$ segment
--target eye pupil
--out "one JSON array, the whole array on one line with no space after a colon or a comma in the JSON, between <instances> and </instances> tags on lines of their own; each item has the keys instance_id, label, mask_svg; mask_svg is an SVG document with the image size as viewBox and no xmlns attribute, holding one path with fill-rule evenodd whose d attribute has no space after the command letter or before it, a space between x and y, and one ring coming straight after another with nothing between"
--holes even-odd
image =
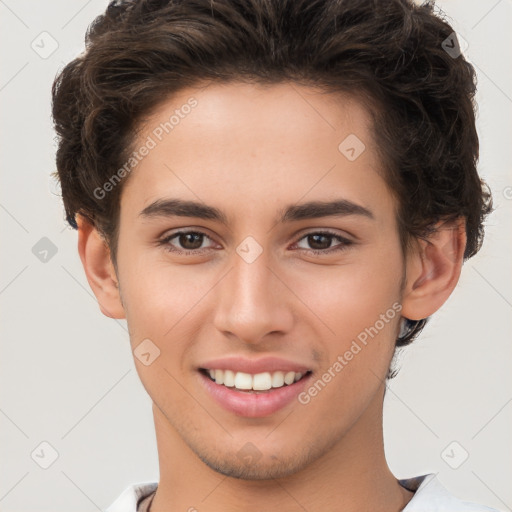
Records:
<instances>
[{"instance_id":1,"label":"eye pupil","mask_svg":"<svg viewBox=\"0 0 512 512\"><path fill-rule=\"evenodd\" d=\"M186 249L191 249L189 250L200 248L202 244L202 234L196 233L183 233L185 234L180 234L179 241L182 247ZM192 244L191 246L187 243L192 240Z\"/></svg>"},{"instance_id":2,"label":"eye pupil","mask_svg":"<svg viewBox=\"0 0 512 512\"><path fill-rule=\"evenodd\" d=\"M308 242L312 248L317 249L324 249L329 248L331 244L331 240L330 237L322 234L314 234L308 236ZM318 239L322 239L322 238L328 242L322 244L321 242L318 242Z\"/></svg>"}]
</instances>

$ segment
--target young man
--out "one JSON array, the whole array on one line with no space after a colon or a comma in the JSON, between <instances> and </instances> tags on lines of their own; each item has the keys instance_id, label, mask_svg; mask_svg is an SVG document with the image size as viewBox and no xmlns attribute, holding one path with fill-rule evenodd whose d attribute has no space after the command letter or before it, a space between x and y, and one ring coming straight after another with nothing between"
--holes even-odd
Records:
<instances>
[{"instance_id":1,"label":"young man","mask_svg":"<svg viewBox=\"0 0 512 512\"><path fill-rule=\"evenodd\" d=\"M431 475L398 481L387 466L383 448L382 411L385 386L396 347L410 343L455 289L464 260L477 253L483 238L483 220L491 209L490 198L476 171L478 145L473 108L474 70L459 53L454 32L428 5L418 6L409 1L253 0L112 2L88 31L86 52L65 67L53 86L53 113L59 140L57 163L68 220L78 230L80 258L103 315L127 319L138 374L152 400L160 467L160 482L134 484L125 490L108 512L245 511L471 511L491 509L457 500Z\"/></svg>"}]
</instances>

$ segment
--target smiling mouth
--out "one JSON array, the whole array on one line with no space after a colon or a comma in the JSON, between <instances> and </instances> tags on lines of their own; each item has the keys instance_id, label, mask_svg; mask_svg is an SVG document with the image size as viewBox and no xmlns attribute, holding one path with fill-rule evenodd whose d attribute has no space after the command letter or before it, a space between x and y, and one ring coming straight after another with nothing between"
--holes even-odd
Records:
<instances>
[{"instance_id":1,"label":"smiling mouth","mask_svg":"<svg viewBox=\"0 0 512 512\"><path fill-rule=\"evenodd\" d=\"M303 373L291 371L286 372L282 371L264 372L256 374L251 374L243 372L235 372L231 370L213 369L200 368L199 371L204 375L217 384L238 391L249 393L265 393L277 389L293 385L312 373L310 370Z\"/></svg>"}]
</instances>

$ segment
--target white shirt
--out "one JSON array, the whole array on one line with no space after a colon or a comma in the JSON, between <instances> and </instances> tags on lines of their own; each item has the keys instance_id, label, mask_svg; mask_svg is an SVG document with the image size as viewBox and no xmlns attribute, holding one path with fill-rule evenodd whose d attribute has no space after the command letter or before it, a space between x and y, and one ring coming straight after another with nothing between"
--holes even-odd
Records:
<instances>
[{"instance_id":1,"label":"white shirt","mask_svg":"<svg viewBox=\"0 0 512 512\"><path fill-rule=\"evenodd\" d=\"M402 512L500 512L495 509L458 499L454 496L440 483L435 474L429 474L413 478L400 480L399 481L402 486L415 493L413 497L409 502ZM143 483L133 484L126 488L118 498L105 512L137 512L137 503L141 501L157 489L157 482L145 482Z\"/></svg>"}]
</instances>

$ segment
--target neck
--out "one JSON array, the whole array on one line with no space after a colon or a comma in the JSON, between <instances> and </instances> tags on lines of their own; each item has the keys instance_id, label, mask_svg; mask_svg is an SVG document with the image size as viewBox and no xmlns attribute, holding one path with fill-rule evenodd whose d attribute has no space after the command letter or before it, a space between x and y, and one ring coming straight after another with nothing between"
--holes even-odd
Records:
<instances>
[{"instance_id":1,"label":"neck","mask_svg":"<svg viewBox=\"0 0 512 512\"><path fill-rule=\"evenodd\" d=\"M302 470L287 477L265 480L243 480L226 476L215 471L205 464L185 443L158 407L153 404L153 409L159 457L160 477L159 485L149 512L170 512L204 510L211 512L256 512L278 508L280 512L295 512L300 509L310 512L321 512L339 510L350 512L365 510L393 512L400 512L412 497L412 493L401 486L391 472L385 461L382 430L382 407L384 388L372 404L344 436L333 445L330 450Z\"/></svg>"}]
</instances>

